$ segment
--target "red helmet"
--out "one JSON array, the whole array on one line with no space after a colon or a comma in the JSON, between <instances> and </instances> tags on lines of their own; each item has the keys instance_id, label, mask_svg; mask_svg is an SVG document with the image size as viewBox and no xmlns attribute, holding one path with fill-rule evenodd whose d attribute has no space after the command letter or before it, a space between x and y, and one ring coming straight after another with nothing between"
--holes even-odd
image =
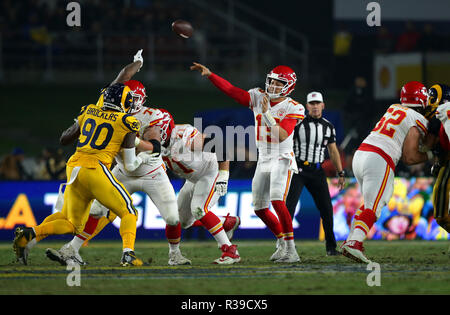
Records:
<instances>
[{"instance_id":1,"label":"red helmet","mask_svg":"<svg viewBox=\"0 0 450 315\"><path fill-rule=\"evenodd\" d=\"M135 105L132 113L137 112L141 109L145 102L147 97L146 92L146 90L144 86L140 81L134 80L130 80L125 82L125 86L126 85L130 88L131 92L130 92L133 97Z\"/></svg>"},{"instance_id":2,"label":"red helmet","mask_svg":"<svg viewBox=\"0 0 450 315\"><path fill-rule=\"evenodd\" d=\"M294 90L297 78L295 73L290 67L286 66L280 65L271 70L270 74L267 74L265 86L265 90L267 94L268 94L270 98L276 98L284 96L287 96ZM271 85L272 78L273 79L280 81L284 83L284 85L279 93L269 93L268 89Z\"/></svg>"},{"instance_id":3,"label":"red helmet","mask_svg":"<svg viewBox=\"0 0 450 315\"><path fill-rule=\"evenodd\" d=\"M421 83L417 81L410 81L403 86L401 90L400 97L400 101L402 105L409 107L417 107L424 108L427 106L428 94L426 87Z\"/></svg>"},{"instance_id":4,"label":"red helmet","mask_svg":"<svg viewBox=\"0 0 450 315\"><path fill-rule=\"evenodd\" d=\"M160 128L161 136L161 144L163 144L170 138L171 134L172 131L175 126L174 120L172 116L167 110L160 108L159 113L156 118L155 122L157 122L153 125L161 127Z\"/></svg>"}]
</instances>

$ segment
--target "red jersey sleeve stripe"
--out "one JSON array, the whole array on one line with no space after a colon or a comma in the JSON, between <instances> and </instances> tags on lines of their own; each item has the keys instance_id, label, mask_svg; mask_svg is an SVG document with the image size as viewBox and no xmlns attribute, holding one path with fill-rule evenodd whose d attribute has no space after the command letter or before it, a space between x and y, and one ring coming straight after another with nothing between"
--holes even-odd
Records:
<instances>
[{"instance_id":1,"label":"red jersey sleeve stripe","mask_svg":"<svg viewBox=\"0 0 450 315\"><path fill-rule=\"evenodd\" d=\"M296 114L289 114L284 117L286 118L298 118L303 119L304 117L304 115Z\"/></svg>"},{"instance_id":2,"label":"red jersey sleeve stripe","mask_svg":"<svg viewBox=\"0 0 450 315\"><path fill-rule=\"evenodd\" d=\"M416 120L416 124L421 128L424 133L427 133L427 128L418 120Z\"/></svg>"}]
</instances>

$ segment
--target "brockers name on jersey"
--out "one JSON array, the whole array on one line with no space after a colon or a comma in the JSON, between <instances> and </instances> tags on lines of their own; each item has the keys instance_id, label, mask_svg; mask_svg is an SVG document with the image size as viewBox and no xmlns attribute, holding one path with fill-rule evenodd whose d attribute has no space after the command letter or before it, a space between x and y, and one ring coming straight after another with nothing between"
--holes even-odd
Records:
<instances>
[{"instance_id":1,"label":"brockers name on jersey","mask_svg":"<svg viewBox=\"0 0 450 315\"><path fill-rule=\"evenodd\" d=\"M396 165L401 158L403 143L411 127L417 127L422 135L427 134L428 123L427 119L422 115L413 109L397 104L391 105L372 131L362 143L370 144L383 150L388 155L391 157L395 165Z\"/></svg>"},{"instance_id":2,"label":"brockers name on jersey","mask_svg":"<svg viewBox=\"0 0 450 315\"><path fill-rule=\"evenodd\" d=\"M179 176L194 182L201 178L206 173L213 170L218 170L218 164L216 154L200 151L193 151L190 149L192 142L197 136L201 136L201 133L194 126L187 124L183 124L181 125L175 125L172 131L168 148L162 148L162 153L163 159L169 169Z\"/></svg>"}]
</instances>

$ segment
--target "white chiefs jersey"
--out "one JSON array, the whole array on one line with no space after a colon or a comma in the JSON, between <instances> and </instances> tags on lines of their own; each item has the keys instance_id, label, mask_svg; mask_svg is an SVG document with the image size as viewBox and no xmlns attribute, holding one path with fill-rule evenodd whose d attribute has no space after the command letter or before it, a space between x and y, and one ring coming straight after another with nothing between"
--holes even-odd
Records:
<instances>
[{"instance_id":1,"label":"white chiefs jersey","mask_svg":"<svg viewBox=\"0 0 450 315\"><path fill-rule=\"evenodd\" d=\"M218 161L215 153L212 153L200 151L194 151L190 150L193 139L198 136L201 137L201 133L194 126L187 124L180 125L175 125L171 133L170 140L168 147L163 147L162 150L163 159L169 169L177 175L194 183L206 174L212 171L218 171Z\"/></svg>"},{"instance_id":2,"label":"white chiefs jersey","mask_svg":"<svg viewBox=\"0 0 450 315\"><path fill-rule=\"evenodd\" d=\"M150 174L156 169L164 165L161 155L160 154L159 158L147 163L143 163L137 168L131 172L126 171L124 165L122 157L120 153L116 157L116 161L118 164L118 166L124 174L131 176L136 176L138 177ZM146 128L153 125L157 121L161 115L161 113L158 109L145 107L143 107L138 111L132 115L140 121L141 125L138 136L140 135L142 136Z\"/></svg>"},{"instance_id":3,"label":"white chiefs jersey","mask_svg":"<svg viewBox=\"0 0 450 315\"><path fill-rule=\"evenodd\" d=\"M404 141L411 127L417 127L422 135L427 134L428 124L428 120L422 115L413 109L397 104L393 104L388 109L384 115L365 139L362 144L368 144L377 147L389 155L396 166L402 155L402 150Z\"/></svg>"},{"instance_id":4,"label":"white chiefs jersey","mask_svg":"<svg viewBox=\"0 0 450 315\"><path fill-rule=\"evenodd\" d=\"M267 156L282 155L293 151L293 133L290 134L287 139L286 139L280 143L277 137L271 136L270 129L267 127L262 119L262 101L265 94L263 89L258 88L254 88L248 91L250 95L250 109L253 111L255 119L255 128L256 144L260 156ZM298 123L304 118L305 112L304 106L288 97L286 99L272 106L269 105L269 111L278 123L286 118L298 119Z\"/></svg>"}]
</instances>

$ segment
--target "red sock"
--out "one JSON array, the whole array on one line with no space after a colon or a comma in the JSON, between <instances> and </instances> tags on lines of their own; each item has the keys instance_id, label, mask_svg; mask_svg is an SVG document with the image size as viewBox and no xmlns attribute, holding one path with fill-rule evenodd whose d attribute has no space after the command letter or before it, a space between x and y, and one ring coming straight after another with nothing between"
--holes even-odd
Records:
<instances>
[{"instance_id":1,"label":"red sock","mask_svg":"<svg viewBox=\"0 0 450 315\"><path fill-rule=\"evenodd\" d=\"M202 224L213 236L223 230L223 226L220 219L212 212L209 211L199 220Z\"/></svg>"},{"instance_id":2,"label":"red sock","mask_svg":"<svg viewBox=\"0 0 450 315\"><path fill-rule=\"evenodd\" d=\"M376 222L377 218L375 212L370 209L365 209L357 216L355 216L355 229L359 228L360 229L367 235L375 222Z\"/></svg>"},{"instance_id":3,"label":"red sock","mask_svg":"<svg viewBox=\"0 0 450 315\"><path fill-rule=\"evenodd\" d=\"M168 242L172 244L177 244L180 242L181 236L181 225L179 222L178 224L174 226L168 225L166 224L165 232Z\"/></svg>"},{"instance_id":4,"label":"red sock","mask_svg":"<svg viewBox=\"0 0 450 315\"><path fill-rule=\"evenodd\" d=\"M281 238L283 236L282 227L277 217L267 208L264 209L256 210L255 209L255 214L259 217L272 232L277 238Z\"/></svg>"},{"instance_id":5,"label":"red sock","mask_svg":"<svg viewBox=\"0 0 450 315\"><path fill-rule=\"evenodd\" d=\"M203 226L202 222L200 220L196 220L193 224L192 226L195 227Z\"/></svg>"},{"instance_id":6,"label":"red sock","mask_svg":"<svg viewBox=\"0 0 450 315\"><path fill-rule=\"evenodd\" d=\"M273 200L275 201L271 201L272 205L274 208L276 212L280 222L284 236L285 241L286 240L292 240L294 239L293 230L292 220L288 210L284 201L280 200Z\"/></svg>"},{"instance_id":7,"label":"red sock","mask_svg":"<svg viewBox=\"0 0 450 315\"><path fill-rule=\"evenodd\" d=\"M95 231L97 227L99 220L98 218L94 218L93 216L89 216L89 217L85 225L83 232L75 236L83 240L85 240L91 236Z\"/></svg>"}]
</instances>

